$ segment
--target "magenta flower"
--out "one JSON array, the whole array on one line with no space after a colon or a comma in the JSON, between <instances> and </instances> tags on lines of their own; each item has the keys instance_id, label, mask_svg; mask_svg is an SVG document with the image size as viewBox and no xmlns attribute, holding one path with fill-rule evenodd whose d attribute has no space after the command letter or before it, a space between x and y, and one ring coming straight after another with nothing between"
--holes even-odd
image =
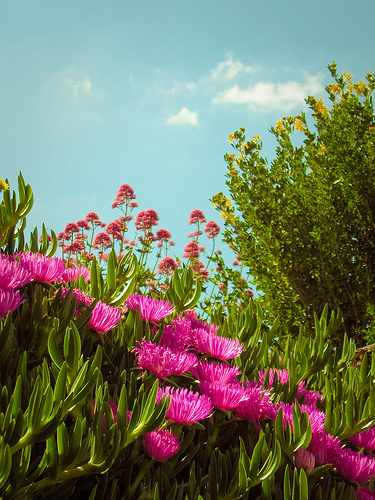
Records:
<instances>
[{"instance_id":1,"label":"magenta flower","mask_svg":"<svg viewBox=\"0 0 375 500\"><path fill-rule=\"evenodd\" d=\"M80 289L73 289L72 292L72 297L76 296L77 305L82 304L86 306L88 306L92 303L94 299L91 298L88 294L84 294ZM62 291L61 298L63 298L67 295L68 291L68 290L63 288Z\"/></svg>"},{"instance_id":2,"label":"magenta flower","mask_svg":"<svg viewBox=\"0 0 375 500\"><path fill-rule=\"evenodd\" d=\"M117 422L117 418L118 408L116 404L111 402L109 402L108 405L109 405L111 409L113 414L114 422L115 423ZM107 426L106 415L104 412L103 416L102 427L103 432L105 432ZM95 405L95 399L92 400L92 404L91 411L92 415L94 415Z\"/></svg>"},{"instance_id":3,"label":"magenta flower","mask_svg":"<svg viewBox=\"0 0 375 500\"><path fill-rule=\"evenodd\" d=\"M325 413L321 411L315 407L304 405L300 405L301 411L307 413L311 426L312 432L320 432L324 430ZM277 405L277 411L281 406L283 409L283 418L284 428L286 429L288 422L290 425L293 433L293 410L291 405L282 402Z\"/></svg>"},{"instance_id":4,"label":"magenta flower","mask_svg":"<svg viewBox=\"0 0 375 500\"><path fill-rule=\"evenodd\" d=\"M240 402L245 400L249 397L246 390L239 384L230 384L224 385L218 382L200 382L200 388L202 393L211 399L214 407L223 411L233 410L238 406Z\"/></svg>"},{"instance_id":5,"label":"magenta flower","mask_svg":"<svg viewBox=\"0 0 375 500\"><path fill-rule=\"evenodd\" d=\"M140 316L143 320L147 320L151 322L156 322L163 318L172 314L175 308L170 302L156 299L140 295L130 295L127 300L126 304L129 309L139 310Z\"/></svg>"},{"instance_id":6,"label":"magenta flower","mask_svg":"<svg viewBox=\"0 0 375 500\"><path fill-rule=\"evenodd\" d=\"M366 456L361 453L349 449L339 448L334 453L332 462L337 471L345 480L361 484L366 482L375 474L375 459L371 456Z\"/></svg>"},{"instance_id":7,"label":"magenta flower","mask_svg":"<svg viewBox=\"0 0 375 500\"><path fill-rule=\"evenodd\" d=\"M164 430L158 430L148 433L143 436L143 445L145 453L152 458L157 461L163 462L167 460L177 453L179 446L179 442L177 436L171 433L166 429Z\"/></svg>"},{"instance_id":8,"label":"magenta flower","mask_svg":"<svg viewBox=\"0 0 375 500\"><path fill-rule=\"evenodd\" d=\"M18 290L12 290L0 289L0 317L5 319L9 312L12 312L22 304L26 300L21 300L24 298L20 294Z\"/></svg>"},{"instance_id":9,"label":"magenta flower","mask_svg":"<svg viewBox=\"0 0 375 500\"><path fill-rule=\"evenodd\" d=\"M174 350L183 350L191 345L191 335L190 322L184 318L179 317L173 320L173 325L165 325L164 327L162 336L159 343L160 346L168 347Z\"/></svg>"},{"instance_id":10,"label":"magenta flower","mask_svg":"<svg viewBox=\"0 0 375 500\"><path fill-rule=\"evenodd\" d=\"M370 427L372 428L367 429L349 437L348 439L352 444L358 448L363 448L367 451L371 451L375 449L375 426Z\"/></svg>"},{"instance_id":11,"label":"magenta flower","mask_svg":"<svg viewBox=\"0 0 375 500\"><path fill-rule=\"evenodd\" d=\"M177 423L189 425L200 420L207 418L213 414L213 407L210 399L207 397L196 392L190 391L186 388L178 389L167 387L164 389L159 389L156 402L158 403L164 394L171 397L171 403L166 415L167 419L171 420Z\"/></svg>"},{"instance_id":12,"label":"magenta flower","mask_svg":"<svg viewBox=\"0 0 375 500\"><path fill-rule=\"evenodd\" d=\"M136 359L139 367L144 370L147 370L153 373L159 378L165 378L173 374L180 375L188 371L196 364L197 360L196 356L194 354L183 351L176 351L166 347L156 345L143 339L139 344L141 344L139 348L134 347L132 351L136 353Z\"/></svg>"},{"instance_id":13,"label":"magenta flower","mask_svg":"<svg viewBox=\"0 0 375 500\"><path fill-rule=\"evenodd\" d=\"M266 391L259 388L256 383L251 383L244 389L247 394L247 399L240 401L234 409L236 412L239 419L257 422L267 419L275 420L277 415L275 407L270 398L270 394Z\"/></svg>"},{"instance_id":14,"label":"magenta flower","mask_svg":"<svg viewBox=\"0 0 375 500\"><path fill-rule=\"evenodd\" d=\"M63 274L66 268L63 260L58 258L49 258L42 254L29 251L16 254L20 261L21 265L29 271L35 281L50 283L56 281L60 281Z\"/></svg>"},{"instance_id":15,"label":"magenta flower","mask_svg":"<svg viewBox=\"0 0 375 500\"><path fill-rule=\"evenodd\" d=\"M192 338L194 349L199 353L207 354L212 357L219 359L226 360L234 358L240 355L243 349L243 345L236 339L232 339L218 336L201 329L197 329L192 332Z\"/></svg>"},{"instance_id":16,"label":"magenta flower","mask_svg":"<svg viewBox=\"0 0 375 500\"><path fill-rule=\"evenodd\" d=\"M192 374L200 381L211 382L217 382L223 384L232 383L234 380L241 372L237 366L232 367L225 363L219 363L203 361L200 361L196 366L191 369Z\"/></svg>"},{"instance_id":17,"label":"magenta flower","mask_svg":"<svg viewBox=\"0 0 375 500\"><path fill-rule=\"evenodd\" d=\"M310 406L316 406L317 401L324 402L324 397L319 393L311 390L307 390L305 387L305 381L301 381L298 386L298 389L296 397L299 401L303 396L303 404Z\"/></svg>"},{"instance_id":18,"label":"magenta flower","mask_svg":"<svg viewBox=\"0 0 375 500\"><path fill-rule=\"evenodd\" d=\"M194 210L190 213L189 222L190 225L196 223L202 223L206 222L206 220L205 216L201 210L195 209L197 210Z\"/></svg>"},{"instance_id":19,"label":"magenta flower","mask_svg":"<svg viewBox=\"0 0 375 500\"><path fill-rule=\"evenodd\" d=\"M315 461L317 466L326 465L324 464L332 463L336 451L340 449L340 442L338 438L330 434L325 433L322 429L321 431L313 432L311 440L307 449L315 456Z\"/></svg>"},{"instance_id":20,"label":"magenta flower","mask_svg":"<svg viewBox=\"0 0 375 500\"><path fill-rule=\"evenodd\" d=\"M32 274L25 268L15 260L2 255L0 259L0 288L6 289L13 290L22 286L32 281Z\"/></svg>"},{"instance_id":21,"label":"magenta flower","mask_svg":"<svg viewBox=\"0 0 375 500\"><path fill-rule=\"evenodd\" d=\"M84 280L87 282L90 281L90 271L88 268L84 267L79 267L71 266L65 270L62 276L62 281L64 285L70 281L74 282L78 277L84 276Z\"/></svg>"},{"instance_id":22,"label":"magenta flower","mask_svg":"<svg viewBox=\"0 0 375 500\"><path fill-rule=\"evenodd\" d=\"M356 499L359 500L371 500L375 499L375 493L374 491L369 489L370 488L357 488L355 494L356 492Z\"/></svg>"},{"instance_id":23,"label":"magenta flower","mask_svg":"<svg viewBox=\"0 0 375 500\"><path fill-rule=\"evenodd\" d=\"M99 333L105 333L112 329L116 327L121 318L121 311L118 307L113 307L100 301L98 301L94 307L91 317L88 324L90 327Z\"/></svg>"}]
</instances>

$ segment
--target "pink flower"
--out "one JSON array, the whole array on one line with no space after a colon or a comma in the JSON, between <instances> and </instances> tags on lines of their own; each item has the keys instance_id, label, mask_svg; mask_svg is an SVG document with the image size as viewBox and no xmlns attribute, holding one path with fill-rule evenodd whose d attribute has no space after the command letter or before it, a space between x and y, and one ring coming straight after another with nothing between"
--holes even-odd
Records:
<instances>
[{"instance_id":1,"label":"pink flower","mask_svg":"<svg viewBox=\"0 0 375 500\"><path fill-rule=\"evenodd\" d=\"M116 327L121 318L121 309L113 307L102 302L98 301L93 309L91 317L88 324L90 327L99 333L105 333L109 331Z\"/></svg>"},{"instance_id":2,"label":"pink flower","mask_svg":"<svg viewBox=\"0 0 375 500\"><path fill-rule=\"evenodd\" d=\"M137 230L145 231L151 229L152 226L154 226L158 225L159 218L157 213L156 211L152 209L147 209L149 210L139 212L139 213L136 218L135 222L135 226Z\"/></svg>"},{"instance_id":3,"label":"pink flower","mask_svg":"<svg viewBox=\"0 0 375 500\"><path fill-rule=\"evenodd\" d=\"M166 256L162 259L158 265L157 275L158 274L162 274L171 275L173 274L175 269L178 268L179 264L171 257Z\"/></svg>"},{"instance_id":4,"label":"pink flower","mask_svg":"<svg viewBox=\"0 0 375 500\"><path fill-rule=\"evenodd\" d=\"M250 420L256 422L268 419L275 420L277 415L274 405L270 399L270 396L268 392L259 388L255 383L250 383L244 390L246 391L248 398L242 401L236 406L235 410L237 414L237 417L243 420Z\"/></svg>"},{"instance_id":5,"label":"pink flower","mask_svg":"<svg viewBox=\"0 0 375 500\"><path fill-rule=\"evenodd\" d=\"M168 242L169 241L171 237L171 233L165 229L159 229L156 234L157 240Z\"/></svg>"},{"instance_id":6,"label":"pink flower","mask_svg":"<svg viewBox=\"0 0 375 500\"><path fill-rule=\"evenodd\" d=\"M233 382L234 380L241 372L237 366L232 367L225 363L208 362L204 361L200 361L196 366L191 369L192 374L200 381L211 382L217 382L223 384L227 384Z\"/></svg>"},{"instance_id":7,"label":"pink flower","mask_svg":"<svg viewBox=\"0 0 375 500\"><path fill-rule=\"evenodd\" d=\"M188 233L187 237L190 238L194 238L199 236L202 235L202 231L196 231Z\"/></svg>"},{"instance_id":8,"label":"pink flower","mask_svg":"<svg viewBox=\"0 0 375 500\"><path fill-rule=\"evenodd\" d=\"M13 290L22 286L32 281L32 273L22 266L16 261L12 257L8 257L4 255L1 255L0 260L0 288Z\"/></svg>"},{"instance_id":9,"label":"pink flower","mask_svg":"<svg viewBox=\"0 0 375 500\"><path fill-rule=\"evenodd\" d=\"M152 458L157 461L163 462L167 460L177 453L179 446L179 442L177 436L171 433L166 429L162 430L158 430L148 433L143 436L143 445L145 453Z\"/></svg>"},{"instance_id":10,"label":"pink flower","mask_svg":"<svg viewBox=\"0 0 375 500\"><path fill-rule=\"evenodd\" d=\"M199 247L197 242L195 241L191 241L185 246L183 256L184 258L195 259L199 257L200 253Z\"/></svg>"},{"instance_id":11,"label":"pink flower","mask_svg":"<svg viewBox=\"0 0 375 500\"><path fill-rule=\"evenodd\" d=\"M375 449L375 426L370 427L372 428L367 429L349 437L348 439L352 444L358 448L363 448L367 451L371 451Z\"/></svg>"},{"instance_id":12,"label":"pink flower","mask_svg":"<svg viewBox=\"0 0 375 500\"><path fill-rule=\"evenodd\" d=\"M193 210L190 214L189 223L190 225L196 223L202 223L206 222L206 220L205 216L201 210Z\"/></svg>"},{"instance_id":13,"label":"pink flower","mask_svg":"<svg viewBox=\"0 0 375 500\"><path fill-rule=\"evenodd\" d=\"M212 400L214 407L223 411L233 410L238 406L241 401L248 399L248 395L245 389L239 384L230 384L224 385L219 382L201 382L200 385L201 392Z\"/></svg>"},{"instance_id":14,"label":"pink flower","mask_svg":"<svg viewBox=\"0 0 375 500\"><path fill-rule=\"evenodd\" d=\"M67 234L78 233L79 231L79 226L75 223L68 223L65 227L64 232Z\"/></svg>"},{"instance_id":15,"label":"pink flower","mask_svg":"<svg viewBox=\"0 0 375 500\"><path fill-rule=\"evenodd\" d=\"M58 258L49 258L42 254L29 251L16 254L20 261L21 265L29 271L35 281L50 283L56 281L60 281L61 277L65 270L65 264L63 260Z\"/></svg>"},{"instance_id":16,"label":"pink flower","mask_svg":"<svg viewBox=\"0 0 375 500\"><path fill-rule=\"evenodd\" d=\"M83 276L86 282L90 281L90 271L88 268L84 267L79 267L71 266L65 270L62 276L62 281L64 285L70 281L74 281L73 282L79 277Z\"/></svg>"},{"instance_id":17,"label":"pink flower","mask_svg":"<svg viewBox=\"0 0 375 500\"><path fill-rule=\"evenodd\" d=\"M300 401L303 397L303 402L305 405L312 406L316 406L317 401L323 402L324 401L324 397L319 393L311 390L307 390L305 387L305 381L301 381L298 386L298 389L296 397Z\"/></svg>"},{"instance_id":18,"label":"pink flower","mask_svg":"<svg viewBox=\"0 0 375 500\"><path fill-rule=\"evenodd\" d=\"M173 374L180 375L188 371L196 364L197 360L196 355L182 351L176 351L164 346L159 346L143 339L139 344L139 348L134 347L132 351L136 353L136 360L139 367L143 370L147 370L153 373L159 378L165 378Z\"/></svg>"},{"instance_id":19,"label":"pink flower","mask_svg":"<svg viewBox=\"0 0 375 500\"><path fill-rule=\"evenodd\" d=\"M324 430L325 413L312 406L300 405L301 411L307 413L311 426L312 432L320 432ZM281 406L283 409L283 415L284 429L287 425L287 421L290 425L293 433L293 410L292 406L281 401L277 406L277 411Z\"/></svg>"},{"instance_id":20,"label":"pink flower","mask_svg":"<svg viewBox=\"0 0 375 500\"><path fill-rule=\"evenodd\" d=\"M359 452L348 449L339 448L334 453L332 462L337 471L346 481L355 482L361 484L366 482L375 474L375 459L371 456L366 456Z\"/></svg>"},{"instance_id":21,"label":"pink flower","mask_svg":"<svg viewBox=\"0 0 375 500\"><path fill-rule=\"evenodd\" d=\"M248 297L252 297L254 296L254 292L252 290L248 289L244 291L244 294L250 296Z\"/></svg>"},{"instance_id":22,"label":"pink flower","mask_svg":"<svg viewBox=\"0 0 375 500\"><path fill-rule=\"evenodd\" d=\"M96 235L93 241L93 248L97 249L101 247L102 248L108 248L112 246L112 241L109 235L103 232L101 232Z\"/></svg>"},{"instance_id":23,"label":"pink flower","mask_svg":"<svg viewBox=\"0 0 375 500\"><path fill-rule=\"evenodd\" d=\"M22 300L22 297L17 289L16 291L12 290L0 289L0 317L5 319L9 312L12 312L22 304L26 300Z\"/></svg>"},{"instance_id":24,"label":"pink flower","mask_svg":"<svg viewBox=\"0 0 375 500\"><path fill-rule=\"evenodd\" d=\"M116 220L112 222L111 222L106 226L105 231L106 233L115 237L117 237L119 234L121 239L122 236L121 235L121 232L123 228L121 224Z\"/></svg>"},{"instance_id":25,"label":"pink flower","mask_svg":"<svg viewBox=\"0 0 375 500\"><path fill-rule=\"evenodd\" d=\"M126 302L127 307L135 310L139 310L140 316L143 320L147 320L151 322L156 322L163 318L172 314L175 308L170 302L139 295L130 295Z\"/></svg>"},{"instance_id":26,"label":"pink flower","mask_svg":"<svg viewBox=\"0 0 375 500\"><path fill-rule=\"evenodd\" d=\"M191 327L190 322L185 318L178 317L173 321L173 325L165 325L164 327L162 336L159 343L160 346L168 347L175 350L183 350L191 345Z\"/></svg>"},{"instance_id":27,"label":"pink flower","mask_svg":"<svg viewBox=\"0 0 375 500\"><path fill-rule=\"evenodd\" d=\"M134 191L128 184L125 184L121 185L116 194L115 200L112 205L112 208L114 208L129 201L130 200L135 199Z\"/></svg>"},{"instance_id":28,"label":"pink flower","mask_svg":"<svg viewBox=\"0 0 375 500\"><path fill-rule=\"evenodd\" d=\"M82 220L77 221L77 226L82 229L89 230L90 230L90 225L89 225L87 220L84 219Z\"/></svg>"},{"instance_id":29,"label":"pink flower","mask_svg":"<svg viewBox=\"0 0 375 500\"><path fill-rule=\"evenodd\" d=\"M308 473L312 473L315 467L315 456L311 453L304 449L300 448L298 448L296 454L294 458L295 464L297 468L306 468Z\"/></svg>"},{"instance_id":30,"label":"pink flower","mask_svg":"<svg viewBox=\"0 0 375 500\"><path fill-rule=\"evenodd\" d=\"M207 397L196 392L190 391L186 388L180 389L175 389L167 386L165 389L159 389L156 402L158 403L164 394L171 397L171 403L166 415L167 418L177 423L188 425L203 419L207 418L213 414L213 407L210 399Z\"/></svg>"},{"instance_id":31,"label":"pink flower","mask_svg":"<svg viewBox=\"0 0 375 500\"><path fill-rule=\"evenodd\" d=\"M85 220L88 222L96 223L99 222L100 219L98 215L94 212L90 212L86 215Z\"/></svg>"},{"instance_id":32,"label":"pink flower","mask_svg":"<svg viewBox=\"0 0 375 500\"><path fill-rule=\"evenodd\" d=\"M220 230L220 228L217 223L213 221L208 221L204 230L207 234L207 237L210 238L214 238L219 234Z\"/></svg>"},{"instance_id":33,"label":"pink flower","mask_svg":"<svg viewBox=\"0 0 375 500\"><path fill-rule=\"evenodd\" d=\"M243 345L236 339L232 339L215 335L202 329L198 329L193 331L193 346L196 352L207 354L212 357L219 359L226 360L234 358L240 355L243 349Z\"/></svg>"}]
</instances>

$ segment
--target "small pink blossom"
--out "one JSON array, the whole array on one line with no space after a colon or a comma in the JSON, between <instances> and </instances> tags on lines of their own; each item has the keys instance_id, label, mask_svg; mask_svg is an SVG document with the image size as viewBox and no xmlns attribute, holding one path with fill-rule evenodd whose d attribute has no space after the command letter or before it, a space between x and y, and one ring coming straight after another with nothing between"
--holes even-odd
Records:
<instances>
[{"instance_id":1,"label":"small pink blossom","mask_svg":"<svg viewBox=\"0 0 375 500\"><path fill-rule=\"evenodd\" d=\"M82 229L89 230L90 230L90 225L89 225L87 220L84 219L82 220L77 221L77 226Z\"/></svg>"},{"instance_id":2,"label":"small pink blossom","mask_svg":"<svg viewBox=\"0 0 375 500\"><path fill-rule=\"evenodd\" d=\"M134 190L128 184L124 184L122 185L121 185L116 194L115 200L112 205L112 208L114 208L127 202L130 200L135 199L135 197Z\"/></svg>"},{"instance_id":3,"label":"small pink blossom","mask_svg":"<svg viewBox=\"0 0 375 500\"><path fill-rule=\"evenodd\" d=\"M83 292L79 289L73 289L72 292L72 297L76 297L77 305L80 304L84 304L85 306L89 306L93 301L95 299L93 299L88 295ZM63 298L67 295L68 291L67 289L63 288L62 291L61 298Z\"/></svg>"},{"instance_id":4,"label":"small pink blossom","mask_svg":"<svg viewBox=\"0 0 375 500\"><path fill-rule=\"evenodd\" d=\"M158 215L156 211L152 209L147 209L149 210L139 212L139 213L136 218L135 222L135 226L137 230L145 231L149 230L153 226L159 225L158 224L159 219Z\"/></svg>"},{"instance_id":5,"label":"small pink blossom","mask_svg":"<svg viewBox=\"0 0 375 500\"><path fill-rule=\"evenodd\" d=\"M168 242L169 241L171 237L171 233L165 229L159 229L156 234L157 240Z\"/></svg>"},{"instance_id":6,"label":"small pink blossom","mask_svg":"<svg viewBox=\"0 0 375 500\"><path fill-rule=\"evenodd\" d=\"M375 499L375 491L374 491L369 488L365 487L366 488L357 488L355 492L356 494L356 499L359 500L371 500Z\"/></svg>"},{"instance_id":7,"label":"small pink blossom","mask_svg":"<svg viewBox=\"0 0 375 500\"><path fill-rule=\"evenodd\" d=\"M112 246L112 241L109 235L103 232L101 232L96 235L93 241L93 248L97 249L101 247L104 248L108 248Z\"/></svg>"},{"instance_id":8,"label":"small pink blossom","mask_svg":"<svg viewBox=\"0 0 375 500\"><path fill-rule=\"evenodd\" d=\"M161 346L167 347L176 350L182 350L182 351L191 345L191 323L185 318L179 317L173 320L173 325L165 325L163 331L159 344Z\"/></svg>"},{"instance_id":9,"label":"small pink blossom","mask_svg":"<svg viewBox=\"0 0 375 500\"><path fill-rule=\"evenodd\" d=\"M206 220L205 216L201 210L194 210L190 213L189 222L190 226L192 224L198 223L198 224L206 222Z\"/></svg>"},{"instance_id":10,"label":"small pink blossom","mask_svg":"<svg viewBox=\"0 0 375 500\"><path fill-rule=\"evenodd\" d=\"M257 422L267 419L275 420L277 413L273 403L270 398L270 393L264 390L261 390L255 382L249 384L244 389L248 397L248 398L242 401L236 406L235 410L237 414L237 417L243 420L249 420Z\"/></svg>"},{"instance_id":11,"label":"small pink blossom","mask_svg":"<svg viewBox=\"0 0 375 500\"><path fill-rule=\"evenodd\" d=\"M86 215L85 220L88 222L96 223L97 222L100 220L99 216L94 212L90 212Z\"/></svg>"},{"instance_id":12,"label":"small pink blossom","mask_svg":"<svg viewBox=\"0 0 375 500\"><path fill-rule=\"evenodd\" d=\"M199 236L202 235L202 231L196 231L188 233L187 237L190 238L194 238Z\"/></svg>"},{"instance_id":13,"label":"small pink blossom","mask_svg":"<svg viewBox=\"0 0 375 500\"><path fill-rule=\"evenodd\" d=\"M79 226L75 223L68 223L65 227L64 232L68 234L74 233L78 233L79 231Z\"/></svg>"},{"instance_id":14,"label":"small pink blossom","mask_svg":"<svg viewBox=\"0 0 375 500\"><path fill-rule=\"evenodd\" d=\"M179 442L177 436L171 433L166 429L162 430L158 430L148 433L143 436L143 445L145 453L156 461L162 462L167 460L177 453L179 446Z\"/></svg>"},{"instance_id":15,"label":"small pink blossom","mask_svg":"<svg viewBox=\"0 0 375 500\"><path fill-rule=\"evenodd\" d=\"M330 434L325 433L325 431L323 430L312 432L312 437L308 447L308 451L312 453L315 457L316 466L326 465L324 464L332 463L336 450L340 450L340 442L338 438Z\"/></svg>"},{"instance_id":16,"label":"small pink blossom","mask_svg":"<svg viewBox=\"0 0 375 500\"><path fill-rule=\"evenodd\" d=\"M207 234L207 237L211 239L216 237L220 232L220 228L217 223L213 221L208 221L204 230Z\"/></svg>"},{"instance_id":17,"label":"small pink blossom","mask_svg":"<svg viewBox=\"0 0 375 500\"><path fill-rule=\"evenodd\" d=\"M195 241L191 241L185 246L183 256L184 258L195 259L199 257L200 253L199 247L197 242Z\"/></svg>"},{"instance_id":18,"label":"small pink blossom","mask_svg":"<svg viewBox=\"0 0 375 500\"><path fill-rule=\"evenodd\" d=\"M296 454L294 458L295 464L297 468L306 468L307 472L310 474L312 473L315 467L315 456L311 453L304 449L300 448L298 448Z\"/></svg>"}]
</instances>

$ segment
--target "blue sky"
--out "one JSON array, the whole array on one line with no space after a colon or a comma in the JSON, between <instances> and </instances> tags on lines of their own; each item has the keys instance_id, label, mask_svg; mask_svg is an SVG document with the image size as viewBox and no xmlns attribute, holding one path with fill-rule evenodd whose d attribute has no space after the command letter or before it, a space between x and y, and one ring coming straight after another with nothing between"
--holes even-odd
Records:
<instances>
[{"instance_id":1,"label":"blue sky","mask_svg":"<svg viewBox=\"0 0 375 500\"><path fill-rule=\"evenodd\" d=\"M63 230L65 224L83 218L89 210L97 212L106 223L122 214L110 208L118 187L126 182L134 188L141 211L152 207L159 212L159 226L171 230L179 255L187 242L186 235L191 229L187 222L191 209L201 209L207 217L221 223L219 215L208 200L219 191L226 191L224 154L232 149L227 141L230 133L243 126L249 137L259 134L263 141L265 157L272 159L275 144L269 130L280 117L298 114L305 109L304 98L309 95L324 96L324 87L331 80L326 66L335 59L339 72L351 71L356 81L375 69L373 34L375 3L371 0L288 1L267 0L211 1L91 1L16 0L0 2L0 141L1 177L7 177L14 189L19 170L34 189L35 205L28 219L28 227L41 226L42 222L57 232Z\"/></svg>"}]
</instances>

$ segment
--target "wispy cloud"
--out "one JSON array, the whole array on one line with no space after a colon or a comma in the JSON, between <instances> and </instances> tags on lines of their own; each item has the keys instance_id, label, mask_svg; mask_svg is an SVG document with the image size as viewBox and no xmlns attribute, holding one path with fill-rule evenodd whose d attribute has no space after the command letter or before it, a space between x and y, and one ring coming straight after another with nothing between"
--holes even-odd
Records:
<instances>
[{"instance_id":1,"label":"wispy cloud","mask_svg":"<svg viewBox=\"0 0 375 500\"><path fill-rule=\"evenodd\" d=\"M219 63L218 64L215 69L212 70L210 74L210 80L218 80L220 79L229 80L234 78L240 74L252 72L254 69L253 67L244 65L241 61L237 60L233 60L233 56L228 55L226 60Z\"/></svg>"},{"instance_id":2,"label":"wispy cloud","mask_svg":"<svg viewBox=\"0 0 375 500\"><path fill-rule=\"evenodd\" d=\"M182 125L197 126L198 124L198 116L197 112L190 111L187 107L183 107L177 114L170 117L167 121L168 124L178 125Z\"/></svg>"},{"instance_id":3,"label":"wispy cloud","mask_svg":"<svg viewBox=\"0 0 375 500\"><path fill-rule=\"evenodd\" d=\"M69 70L63 78L64 83L68 88L72 90L75 97L77 97L79 89L80 90L85 93L89 93L92 89L92 84L90 80L90 77L74 70Z\"/></svg>"},{"instance_id":4,"label":"wispy cloud","mask_svg":"<svg viewBox=\"0 0 375 500\"><path fill-rule=\"evenodd\" d=\"M291 81L283 83L259 82L242 90L237 84L217 94L212 101L215 104L229 103L230 104L246 104L251 108L276 109L287 110L301 104L308 95L314 94L322 91L321 77L317 76L307 75L303 84L297 81Z\"/></svg>"}]
</instances>

